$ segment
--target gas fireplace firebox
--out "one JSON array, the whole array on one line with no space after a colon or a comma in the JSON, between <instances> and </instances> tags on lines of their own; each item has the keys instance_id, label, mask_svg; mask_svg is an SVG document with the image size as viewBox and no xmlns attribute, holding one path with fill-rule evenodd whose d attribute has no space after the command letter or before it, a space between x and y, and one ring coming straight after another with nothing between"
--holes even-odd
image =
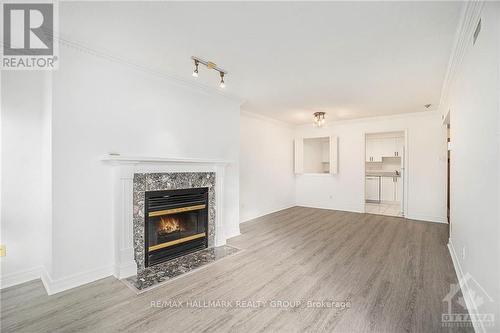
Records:
<instances>
[{"instance_id":1,"label":"gas fireplace firebox","mask_svg":"<svg viewBox=\"0 0 500 333\"><path fill-rule=\"evenodd\" d=\"M208 187L198 188L155 191L149 191L145 193L145 266L148 267L200 249L206 248L208 244Z\"/></svg>"}]
</instances>

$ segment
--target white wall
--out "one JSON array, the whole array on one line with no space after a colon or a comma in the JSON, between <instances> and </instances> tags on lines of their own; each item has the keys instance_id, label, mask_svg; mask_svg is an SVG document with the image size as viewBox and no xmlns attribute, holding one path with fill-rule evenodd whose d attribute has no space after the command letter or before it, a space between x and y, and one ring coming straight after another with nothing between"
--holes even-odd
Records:
<instances>
[{"instance_id":1,"label":"white wall","mask_svg":"<svg viewBox=\"0 0 500 333\"><path fill-rule=\"evenodd\" d=\"M163 78L153 76L129 67L63 47L60 54L61 64L53 79L53 120L52 124L53 154L53 226L52 271L48 273L51 280L56 281L70 278L74 275L91 276L107 275L113 262L112 197L111 168L100 161L101 156L109 152L117 152L124 155L217 158L235 161L226 171L225 185L228 190L225 194L225 235L229 237L239 233L238 192L239 103L220 96L203 94L188 88L178 87ZM64 21L62 26L67 28L72 23Z\"/></svg>"},{"instance_id":2,"label":"white wall","mask_svg":"<svg viewBox=\"0 0 500 333\"><path fill-rule=\"evenodd\" d=\"M499 181L500 103L499 99L500 91L499 77L500 73L500 3L486 2L481 15L482 29L475 45L470 42L472 31L466 36L466 50L460 67L456 68L456 74L444 111L450 110L451 140L451 244L456 254L457 268L465 274L470 273L496 302L491 304L483 294L485 302L478 305L478 312L483 313L495 313L496 327L485 329L493 332L498 330L500 315L500 247Z\"/></svg>"},{"instance_id":3,"label":"white wall","mask_svg":"<svg viewBox=\"0 0 500 333\"><path fill-rule=\"evenodd\" d=\"M244 222L262 215L294 205L295 201L294 188L295 188L293 172L293 128L286 124L259 116L242 112L240 126L240 221Z\"/></svg>"},{"instance_id":4,"label":"white wall","mask_svg":"<svg viewBox=\"0 0 500 333\"><path fill-rule=\"evenodd\" d=\"M430 112L424 113L329 123L326 128L319 129L309 125L299 126L294 134L298 137L306 137L334 135L338 136L339 144L339 172L335 175L297 175L296 180L296 201L298 205L351 211L364 212L365 148L365 133L373 133L406 130L408 138L407 146L408 158L408 168L407 193L408 203L406 217L414 219L441 222L446 222L445 172L446 160L445 131L441 124L440 114Z\"/></svg>"},{"instance_id":5,"label":"white wall","mask_svg":"<svg viewBox=\"0 0 500 333\"><path fill-rule=\"evenodd\" d=\"M44 108L44 73L33 71L3 71L1 79L1 108L2 114L1 131L2 135L1 156L2 171L1 202L2 209L1 216L0 243L7 245L7 256L0 259L2 272L1 281L2 287L24 282L38 277L42 263L44 233L45 233L42 202L43 192L42 169L42 153Z\"/></svg>"}]
</instances>

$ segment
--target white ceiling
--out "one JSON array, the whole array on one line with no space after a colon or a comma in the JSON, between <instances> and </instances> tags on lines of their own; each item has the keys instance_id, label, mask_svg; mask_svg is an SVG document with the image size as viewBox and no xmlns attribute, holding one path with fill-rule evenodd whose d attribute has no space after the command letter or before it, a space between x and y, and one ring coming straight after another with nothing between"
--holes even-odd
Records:
<instances>
[{"instance_id":1,"label":"white ceiling","mask_svg":"<svg viewBox=\"0 0 500 333\"><path fill-rule=\"evenodd\" d=\"M140 3L136 2L83 3L66 2L61 4L61 30L67 37L173 75L216 87L218 83L217 73L201 68L199 79L192 78L192 55L216 62L221 67L229 71L226 80L228 93L236 95L246 100L242 109L297 124L310 122L314 111L326 111L328 119L345 119L402 113L424 111L424 104L438 105L442 86L459 19L462 2L284 2L264 3L207 2L201 3L157 2Z\"/></svg>"}]
</instances>

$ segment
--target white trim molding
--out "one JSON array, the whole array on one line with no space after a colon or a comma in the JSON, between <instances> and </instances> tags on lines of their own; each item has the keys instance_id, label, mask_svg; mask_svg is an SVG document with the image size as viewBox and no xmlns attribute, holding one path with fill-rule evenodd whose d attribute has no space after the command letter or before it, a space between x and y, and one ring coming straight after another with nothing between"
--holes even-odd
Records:
<instances>
[{"instance_id":1,"label":"white trim molding","mask_svg":"<svg viewBox=\"0 0 500 333\"><path fill-rule=\"evenodd\" d=\"M160 71L148 65L131 60L117 54L112 54L108 52L89 45L80 41L77 41L67 36L63 36L60 32L53 36L58 42L60 46L80 53L109 61L153 76L161 78L176 86L186 88L196 92L208 95L218 95L235 102L241 106L245 103L245 99L217 88L206 85L195 81L180 77L170 72L164 70Z\"/></svg>"},{"instance_id":2,"label":"white trim molding","mask_svg":"<svg viewBox=\"0 0 500 333\"><path fill-rule=\"evenodd\" d=\"M240 111L240 115L246 117L264 121L269 122L278 126L284 127L286 128L293 129L298 125L274 118L261 114L245 110L241 108Z\"/></svg>"},{"instance_id":3,"label":"white trim molding","mask_svg":"<svg viewBox=\"0 0 500 333\"><path fill-rule=\"evenodd\" d=\"M445 216L435 216L423 214L416 213L409 213L404 217L407 219L411 220L415 220L424 222L443 223L447 224L447 217Z\"/></svg>"},{"instance_id":4,"label":"white trim molding","mask_svg":"<svg viewBox=\"0 0 500 333\"><path fill-rule=\"evenodd\" d=\"M441 111L443 119L447 111L441 109L444 105L448 97L449 92L458 72L463 59L467 51L472 45L472 37L478 22L479 22L484 4L484 1L466 1L463 6L462 14L457 32L455 36L455 40L453 50L449 60L448 66L441 92L441 95L438 109Z\"/></svg>"},{"instance_id":5,"label":"white trim molding","mask_svg":"<svg viewBox=\"0 0 500 333\"><path fill-rule=\"evenodd\" d=\"M278 208L274 208L263 211L265 212L260 212L253 216L240 221L240 225L241 223L245 223L264 216L288 209L295 207L297 205L294 203L292 204L287 204Z\"/></svg>"},{"instance_id":6,"label":"white trim molding","mask_svg":"<svg viewBox=\"0 0 500 333\"><path fill-rule=\"evenodd\" d=\"M0 277L0 289L4 289L13 286L40 278L41 270L42 272L42 267L36 267L34 268L17 272Z\"/></svg>"},{"instance_id":7,"label":"white trim molding","mask_svg":"<svg viewBox=\"0 0 500 333\"><path fill-rule=\"evenodd\" d=\"M478 311L478 307L474 300L474 291L469 287L467 278L463 271L461 266L451 238L450 238L448 243L448 247L449 251L452 261L461 289L463 298L466 304L468 312L473 316L477 318L480 318ZM486 332L486 329L481 321L473 321L474 331L477 332Z\"/></svg>"},{"instance_id":8,"label":"white trim molding","mask_svg":"<svg viewBox=\"0 0 500 333\"><path fill-rule=\"evenodd\" d=\"M364 206L349 205L345 205L340 207L331 207L319 205L312 205L305 203L297 203L296 206L299 207L311 208L320 209L349 212L358 213L365 213L364 208Z\"/></svg>"},{"instance_id":9,"label":"white trim molding","mask_svg":"<svg viewBox=\"0 0 500 333\"><path fill-rule=\"evenodd\" d=\"M111 162L116 165L123 164L153 163L158 164L158 163L181 164L218 164L225 165L233 162L228 160L214 159L192 158L170 157L158 157L136 156L131 156L118 154L114 154L110 153L105 155L101 157L101 160L107 162Z\"/></svg>"},{"instance_id":10,"label":"white trim molding","mask_svg":"<svg viewBox=\"0 0 500 333\"><path fill-rule=\"evenodd\" d=\"M113 275L113 266L111 265L106 266L78 273L61 279L53 279L48 272L44 269L41 270L41 275L40 277L48 295L52 295L63 291L77 287Z\"/></svg>"}]
</instances>

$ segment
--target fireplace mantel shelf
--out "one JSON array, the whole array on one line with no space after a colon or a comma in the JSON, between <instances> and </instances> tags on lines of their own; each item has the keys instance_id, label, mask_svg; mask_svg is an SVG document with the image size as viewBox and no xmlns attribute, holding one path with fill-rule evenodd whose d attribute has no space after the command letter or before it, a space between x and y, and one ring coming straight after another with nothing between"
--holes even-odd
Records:
<instances>
[{"instance_id":1,"label":"fireplace mantel shelf","mask_svg":"<svg viewBox=\"0 0 500 333\"><path fill-rule=\"evenodd\" d=\"M127 164L150 163L165 163L188 164L210 164L225 165L233 162L229 160L211 159L189 158L167 157L160 157L138 156L116 155L107 154L101 157L101 161L108 162L115 164Z\"/></svg>"}]
</instances>

